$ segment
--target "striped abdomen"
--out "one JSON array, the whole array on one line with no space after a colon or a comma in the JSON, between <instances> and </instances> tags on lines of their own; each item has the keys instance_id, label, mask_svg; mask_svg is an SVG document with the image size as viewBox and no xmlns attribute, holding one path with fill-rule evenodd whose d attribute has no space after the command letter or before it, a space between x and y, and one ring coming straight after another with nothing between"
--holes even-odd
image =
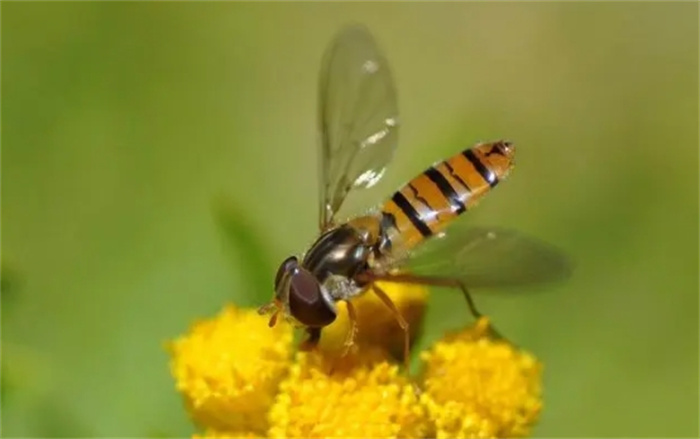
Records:
<instances>
[{"instance_id":1,"label":"striped abdomen","mask_svg":"<svg viewBox=\"0 0 700 439\"><path fill-rule=\"evenodd\" d=\"M508 142L501 141L479 144L431 167L409 182L393 195L381 208L386 235L394 246L398 245L407 250L412 248L426 238L443 230L452 220L473 206L505 177L513 167L514 146Z\"/></svg>"}]
</instances>

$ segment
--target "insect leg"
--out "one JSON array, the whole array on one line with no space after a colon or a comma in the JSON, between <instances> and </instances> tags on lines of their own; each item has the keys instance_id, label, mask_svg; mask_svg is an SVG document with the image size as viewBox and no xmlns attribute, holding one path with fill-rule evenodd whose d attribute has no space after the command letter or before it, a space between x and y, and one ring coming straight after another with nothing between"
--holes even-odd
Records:
<instances>
[{"instance_id":1,"label":"insect leg","mask_svg":"<svg viewBox=\"0 0 700 439\"><path fill-rule=\"evenodd\" d=\"M427 286L446 287L460 289L468 305L471 314L477 320L484 315L478 310L474 301L470 293L464 284L458 279L424 276L403 273L401 274L378 274L372 275L372 281L379 281L423 285ZM494 338L505 339L492 325L489 325L490 331Z\"/></svg>"},{"instance_id":2,"label":"insect leg","mask_svg":"<svg viewBox=\"0 0 700 439\"><path fill-rule=\"evenodd\" d=\"M404 360L405 370L408 371L410 366L409 352L410 350L410 340L409 323L404 318L394 303L384 290L375 284L373 284L372 289L377 297L388 307L396 319L400 327L404 333Z\"/></svg>"},{"instance_id":3,"label":"insect leg","mask_svg":"<svg viewBox=\"0 0 700 439\"><path fill-rule=\"evenodd\" d=\"M468 304L471 314L477 319L483 316L476 307L475 303L469 292L462 282L456 279L434 277L422 276L410 274L374 274L370 276L372 281L380 281L396 283L415 284L419 285L456 288L461 290Z\"/></svg>"},{"instance_id":4,"label":"insect leg","mask_svg":"<svg viewBox=\"0 0 700 439\"><path fill-rule=\"evenodd\" d=\"M349 352L354 343L358 328L357 327L357 317L354 305L349 301L345 301L346 305L348 314L349 324L350 325L346 339L344 345L344 350L342 356L346 356Z\"/></svg>"}]
</instances>

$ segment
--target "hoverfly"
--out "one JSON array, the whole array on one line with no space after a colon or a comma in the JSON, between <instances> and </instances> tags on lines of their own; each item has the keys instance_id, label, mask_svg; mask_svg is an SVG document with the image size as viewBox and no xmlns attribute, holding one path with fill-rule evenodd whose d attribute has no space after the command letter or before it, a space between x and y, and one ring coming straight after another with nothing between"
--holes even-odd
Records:
<instances>
[{"instance_id":1,"label":"hoverfly","mask_svg":"<svg viewBox=\"0 0 700 439\"><path fill-rule=\"evenodd\" d=\"M568 275L570 268L566 257L556 249L509 229L476 227L454 231L446 227L473 206L509 175L514 163L515 146L503 140L477 144L433 165L407 183L377 207L342 222L336 219L349 193L374 186L381 178L396 149L398 129L398 108L394 81L386 59L368 30L360 26L350 26L338 33L327 48L322 61L319 86L319 131L320 193L319 236L302 257L290 256L281 263L274 281L275 294L272 301L259 309L260 314L271 314L270 326L274 326L279 315L308 332L305 347L313 347L319 342L322 329L336 320L336 302L345 301L351 326L345 346L347 351L353 343L357 325L352 299L371 289L393 314L404 333L404 359L409 361L409 326L390 298L375 282L409 283L452 288L462 291L473 317L481 316L467 288L516 286L553 280Z\"/></svg>"}]
</instances>

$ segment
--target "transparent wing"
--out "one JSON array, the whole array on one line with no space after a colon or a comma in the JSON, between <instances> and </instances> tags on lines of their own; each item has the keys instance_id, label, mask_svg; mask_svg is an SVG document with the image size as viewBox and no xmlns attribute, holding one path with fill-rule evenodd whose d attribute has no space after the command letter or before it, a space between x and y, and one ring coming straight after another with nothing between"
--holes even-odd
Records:
<instances>
[{"instance_id":1,"label":"transparent wing","mask_svg":"<svg viewBox=\"0 0 700 439\"><path fill-rule=\"evenodd\" d=\"M511 229L501 228L474 227L448 231L444 236L432 238L409 259L405 260L405 266L412 274L461 280L467 288L499 288L518 287L563 280L569 277L574 269L570 259L558 249L544 242Z\"/></svg>"},{"instance_id":2,"label":"transparent wing","mask_svg":"<svg viewBox=\"0 0 700 439\"><path fill-rule=\"evenodd\" d=\"M387 62L371 35L364 27L354 26L343 29L332 41L323 58L319 86L319 122L320 138L319 147L320 179L320 226L323 231L330 225L349 192L355 188L369 188L379 181L396 148L398 131L398 108L394 82Z\"/></svg>"}]
</instances>

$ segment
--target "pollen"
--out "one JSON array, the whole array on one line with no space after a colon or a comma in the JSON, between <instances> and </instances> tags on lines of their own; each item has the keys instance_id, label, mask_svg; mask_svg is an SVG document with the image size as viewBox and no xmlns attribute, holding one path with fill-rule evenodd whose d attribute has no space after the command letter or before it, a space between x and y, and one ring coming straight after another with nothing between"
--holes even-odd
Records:
<instances>
[{"instance_id":1,"label":"pollen","mask_svg":"<svg viewBox=\"0 0 700 439\"><path fill-rule=\"evenodd\" d=\"M371 347L363 347L342 358L325 354L321 351L299 352L287 379L281 384L280 392L269 413L269 438L332 438L355 437L412 438L426 437L427 425L424 410L412 384L383 350Z\"/></svg>"},{"instance_id":2,"label":"pollen","mask_svg":"<svg viewBox=\"0 0 700 439\"><path fill-rule=\"evenodd\" d=\"M503 340L494 340L489 335L489 320L483 317L474 326L460 332L447 336L421 355L424 365L422 402L432 423L431 437L444 438L456 437L469 438L506 438L527 436L538 419L542 407L541 394L541 364L530 354L520 350Z\"/></svg>"},{"instance_id":3,"label":"pollen","mask_svg":"<svg viewBox=\"0 0 700 439\"><path fill-rule=\"evenodd\" d=\"M268 319L257 314L255 310L228 306L214 318L195 322L186 334L168 344L168 349L171 356L170 368L176 384L195 423L205 426L213 431L264 433L267 429L266 414L274 399L279 385L287 370L292 349L292 328L281 321L273 328L268 327Z\"/></svg>"},{"instance_id":4,"label":"pollen","mask_svg":"<svg viewBox=\"0 0 700 439\"><path fill-rule=\"evenodd\" d=\"M371 288L362 295L354 299L352 303L356 311L357 321L357 331L355 339L355 343L362 346L379 346L389 351L395 359L401 361L403 357L404 341L404 333L399 324L395 315L378 297ZM408 324L411 343L418 337L421 332L429 293L426 288L419 285L378 282L377 284L389 297ZM323 331L321 345L327 351L340 352L350 329L350 322L345 302L340 302L338 306L338 316L335 322Z\"/></svg>"}]
</instances>

